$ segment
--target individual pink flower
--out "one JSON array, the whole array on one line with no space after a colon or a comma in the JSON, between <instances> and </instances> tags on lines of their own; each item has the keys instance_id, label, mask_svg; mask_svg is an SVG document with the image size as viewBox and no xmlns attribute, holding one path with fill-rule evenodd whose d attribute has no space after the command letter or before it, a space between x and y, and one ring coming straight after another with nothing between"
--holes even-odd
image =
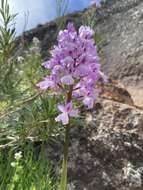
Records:
<instances>
[{"instance_id":1,"label":"individual pink flower","mask_svg":"<svg viewBox=\"0 0 143 190\"><path fill-rule=\"evenodd\" d=\"M69 102L66 106L60 105L58 107L59 111L63 112L54 119L58 122L60 122L61 121L63 125L67 125L69 122L69 117L77 117L78 113L78 110L77 109L73 109L73 107L72 102Z\"/></svg>"}]
</instances>

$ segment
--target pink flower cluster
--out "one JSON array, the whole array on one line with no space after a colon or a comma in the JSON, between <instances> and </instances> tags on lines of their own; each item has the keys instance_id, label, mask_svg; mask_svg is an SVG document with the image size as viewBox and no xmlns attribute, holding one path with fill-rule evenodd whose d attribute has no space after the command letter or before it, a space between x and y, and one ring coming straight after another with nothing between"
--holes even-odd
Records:
<instances>
[{"instance_id":1,"label":"pink flower cluster","mask_svg":"<svg viewBox=\"0 0 143 190\"><path fill-rule=\"evenodd\" d=\"M42 64L42 65L51 72L47 77L45 77L43 81L37 84L38 87L43 90L49 89L49 88L57 92L63 93L66 97L70 90L71 98L70 102L66 102L65 106L62 105L58 106L59 110L62 112L56 119L56 121L61 121L65 126L69 121L69 117L75 117L77 114L77 110L73 109L72 101L75 99L76 100L82 101L85 106L89 109L93 108L94 102L97 97L99 92L96 86L97 81L102 78L102 74L100 70L99 57L98 59L96 47L93 39L92 39L94 32L90 27L86 26L80 26L78 33L75 29L73 24L69 23L67 27L64 31L60 31L58 37L58 43L51 52L52 58L48 61Z\"/></svg>"}]
</instances>

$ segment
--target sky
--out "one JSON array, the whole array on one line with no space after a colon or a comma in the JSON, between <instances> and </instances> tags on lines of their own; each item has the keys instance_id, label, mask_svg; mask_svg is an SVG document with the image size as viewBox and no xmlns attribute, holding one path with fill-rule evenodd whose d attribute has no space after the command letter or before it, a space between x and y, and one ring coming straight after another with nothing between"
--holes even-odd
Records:
<instances>
[{"instance_id":1,"label":"sky","mask_svg":"<svg viewBox=\"0 0 143 190\"><path fill-rule=\"evenodd\" d=\"M38 24L42 24L54 19L55 17L56 19L56 0L9 0L10 8L11 12L14 13L18 13L17 19L16 20L16 24L17 34L19 34L26 30L36 27ZM68 11L69 12L73 12L79 10L81 10L89 6L91 0L69 0ZM25 29L25 20L28 20L28 22ZM98 4L100 1L100 0L96 0Z\"/></svg>"}]
</instances>

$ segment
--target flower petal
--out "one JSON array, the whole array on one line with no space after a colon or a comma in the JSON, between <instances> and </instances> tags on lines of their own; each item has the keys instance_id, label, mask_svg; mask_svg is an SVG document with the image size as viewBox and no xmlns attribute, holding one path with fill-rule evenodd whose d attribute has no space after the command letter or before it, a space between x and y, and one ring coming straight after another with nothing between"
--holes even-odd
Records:
<instances>
[{"instance_id":1,"label":"flower petal","mask_svg":"<svg viewBox=\"0 0 143 190\"><path fill-rule=\"evenodd\" d=\"M74 80L71 75L67 75L61 78L61 83L66 85L70 85L74 84Z\"/></svg>"},{"instance_id":2,"label":"flower petal","mask_svg":"<svg viewBox=\"0 0 143 190\"><path fill-rule=\"evenodd\" d=\"M67 26L68 32L76 32L75 28L72 22L69 22Z\"/></svg>"},{"instance_id":3,"label":"flower petal","mask_svg":"<svg viewBox=\"0 0 143 190\"><path fill-rule=\"evenodd\" d=\"M68 114L72 117L77 117L78 115L78 109L72 109L70 113Z\"/></svg>"},{"instance_id":4,"label":"flower petal","mask_svg":"<svg viewBox=\"0 0 143 190\"><path fill-rule=\"evenodd\" d=\"M68 114L72 109L73 105L72 102L68 102L66 106L65 107Z\"/></svg>"},{"instance_id":5,"label":"flower petal","mask_svg":"<svg viewBox=\"0 0 143 190\"><path fill-rule=\"evenodd\" d=\"M94 105L94 99L91 97L87 97L83 100L84 105L85 105L89 108L87 109L92 109Z\"/></svg>"},{"instance_id":6,"label":"flower petal","mask_svg":"<svg viewBox=\"0 0 143 190\"><path fill-rule=\"evenodd\" d=\"M38 87L42 90L45 90L51 87L54 87L55 85L53 81L49 80L49 78L45 78L45 80L40 82L37 84L35 85Z\"/></svg>"},{"instance_id":7,"label":"flower petal","mask_svg":"<svg viewBox=\"0 0 143 190\"><path fill-rule=\"evenodd\" d=\"M55 118L56 123L57 122L60 122L61 121L63 125L67 125L69 122L69 117L67 113L63 113L59 115Z\"/></svg>"},{"instance_id":8,"label":"flower petal","mask_svg":"<svg viewBox=\"0 0 143 190\"><path fill-rule=\"evenodd\" d=\"M64 112L62 113L66 112L66 108L62 105L58 105L58 107L59 111Z\"/></svg>"},{"instance_id":9,"label":"flower petal","mask_svg":"<svg viewBox=\"0 0 143 190\"><path fill-rule=\"evenodd\" d=\"M79 36L84 39L89 38L87 39L91 38L94 33L94 31L88 26L81 26L79 29Z\"/></svg>"}]
</instances>

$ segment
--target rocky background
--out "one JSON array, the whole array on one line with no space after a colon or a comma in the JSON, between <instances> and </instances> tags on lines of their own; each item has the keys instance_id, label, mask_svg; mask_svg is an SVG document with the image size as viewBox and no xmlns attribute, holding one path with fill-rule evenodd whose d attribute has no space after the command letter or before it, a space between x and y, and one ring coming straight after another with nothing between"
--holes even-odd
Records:
<instances>
[{"instance_id":1,"label":"rocky background","mask_svg":"<svg viewBox=\"0 0 143 190\"><path fill-rule=\"evenodd\" d=\"M143 190L143 0L109 0L94 12L94 17L96 25L95 28L97 34L100 35L101 40L98 46L102 68L106 75L110 77L111 81L107 86L103 88L102 96L95 105L95 109L91 112L81 112L86 119L80 127L72 127L69 166L69 190ZM25 33L22 39L28 44L32 41L33 37L37 37L41 43L42 54L44 58L48 58L47 50L55 43L58 27L59 19L44 25L40 25L36 28ZM77 27L82 24L84 16L88 10L84 10L83 12L79 12L66 16L65 22L72 21L76 24ZM48 146L48 154L52 156L55 161L55 166L59 159L59 147L55 145L55 154Z\"/></svg>"}]
</instances>

